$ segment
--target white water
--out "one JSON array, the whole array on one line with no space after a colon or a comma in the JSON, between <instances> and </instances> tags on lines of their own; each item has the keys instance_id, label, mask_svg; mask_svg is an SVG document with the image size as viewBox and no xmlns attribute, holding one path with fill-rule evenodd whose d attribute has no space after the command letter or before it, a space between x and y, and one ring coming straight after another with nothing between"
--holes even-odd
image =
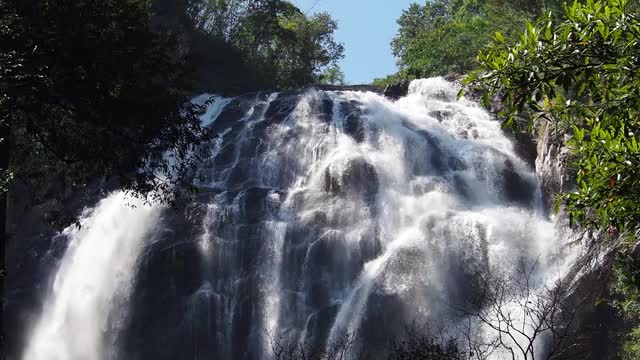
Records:
<instances>
[{"instance_id":1,"label":"white water","mask_svg":"<svg viewBox=\"0 0 640 360\"><path fill-rule=\"evenodd\" d=\"M67 250L54 279L52 290L44 305L44 310L30 337L30 342L23 356L23 360L105 360L115 358L114 336L127 318L127 302L132 283L135 279L135 265L141 250L149 236L158 223L160 212L159 207L147 207L137 200L128 198L122 193L115 193L102 201L81 219L81 228L70 227L63 232L70 240Z\"/></svg>"},{"instance_id":2,"label":"white water","mask_svg":"<svg viewBox=\"0 0 640 360\"><path fill-rule=\"evenodd\" d=\"M297 180L283 210L303 217L324 212L338 228L337 232L346 242L336 246L349 253L357 253L363 242L371 241L369 233L381 233L382 253L365 264L357 280L347 293L339 286L332 295L340 309L329 334L328 344L335 344L343 334L359 332L367 313L367 304L371 295L378 294L400 298L414 321L432 321L446 315L446 308L461 300L446 297L452 272L479 273L487 271L509 275L521 260L541 262L538 276L553 278L564 272L572 257L557 258L562 253L564 241L558 238L555 226L544 217L538 187L534 187L531 202L525 207L504 202L502 188L496 185L508 160L523 179L537 184L535 176L515 154L512 142L506 138L498 122L478 106L465 100L456 101L457 90L440 78L412 82L409 95L394 104L372 93L345 93L331 95L335 104L353 99L363 104L369 135L360 144L340 130L343 120L334 110L334 125L337 131L327 136L324 127L307 107L317 95L312 93L303 99L288 124L274 129L271 140L277 144L280 138L297 126L299 141L287 148L275 147L274 152L297 153L298 168L306 169ZM348 171L354 159L362 159L375 168L380 184L380 191L375 206L368 206L356 197L339 198L326 196L323 186L327 170L338 177ZM403 121L420 130L426 130L437 140L443 156L452 156L467 165L458 169L447 169L441 173L427 164L424 174L417 175L413 167L423 165L433 150L413 131L408 130ZM282 158L277 153L264 155L270 165L260 174L271 174L284 165L272 160ZM452 185L461 178L469 189L466 198ZM270 298L279 298L286 289L274 289ZM431 115L434 111L448 114L442 120ZM268 317L271 321L279 315L275 310ZM501 357L497 350L493 356Z\"/></svg>"},{"instance_id":3,"label":"white water","mask_svg":"<svg viewBox=\"0 0 640 360\"><path fill-rule=\"evenodd\" d=\"M457 88L440 78L412 82L409 95L394 103L374 93L307 91L291 112L268 119L267 107L278 99L279 94L258 98L243 116L220 128L216 119L232 101L226 98L212 103L202 120L220 135L212 144L213 159L207 164L206 187L222 190L205 203L202 217L194 221L196 229L181 235L180 241L195 243L203 268L202 285L188 297L183 316L197 334L192 358L198 360L215 353L220 358L243 357L231 343L235 341L258 358L269 358L269 344L261 337L283 335L303 343L315 337L331 344L344 332L360 332L373 325L370 319L386 298L394 301L380 315L389 322L450 320L450 307L470 289L459 279L487 272L509 274L522 259L540 262L540 277L552 279L563 274L572 257L565 253L563 236L544 214L536 176L515 154L514 146L491 116L473 102L456 100ZM159 209L140 207L134 210L123 206L121 193L103 200L83 221L83 229L65 231L72 239L23 360L109 360L118 356L117 336L127 319L127 303L140 251L159 223ZM505 187L523 183L532 184L524 201L512 201L505 194ZM341 111L350 103L355 102L362 131L357 137L349 129L349 115ZM263 205L245 202L243 196L256 187L268 191ZM245 339L232 332L237 318L252 322ZM334 108L328 119L318 109L318 104L328 97ZM238 314L247 294L251 294L250 314ZM320 319L329 323L329 329L307 327ZM510 184L505 177L509 170L523 181ZM242 217L253 210L261 214L249 222ZM257 240L244 234L256 230ZM396 331L391 325L379 331ZM214 346L201 340L213 338ZM203 103L208 95L193 100ZM166 349L178 353L186 349ZM337 314L326 310L335 307Z\"/></svg>"}]
</instances>

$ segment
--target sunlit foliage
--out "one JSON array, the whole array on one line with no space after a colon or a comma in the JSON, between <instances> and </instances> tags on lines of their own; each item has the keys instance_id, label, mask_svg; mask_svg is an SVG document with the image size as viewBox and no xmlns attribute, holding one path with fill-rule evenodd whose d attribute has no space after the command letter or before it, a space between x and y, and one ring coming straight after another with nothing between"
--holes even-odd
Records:
<instances>
[{"instance_id":1,"label":"sunlit foliage","mask_svg":"<svg viewBox=\"0 0 640 360\"><path fill-rule=\"evenodd\" d=\"M640 129L640 58L637 51L640 39L640 20L636 12L631 9L627 0L589 1L582 5L577 2L565 8L565 18L559 22L548 16L535 24L529 23L517 43L510 45L501 33L496 33L492 44L478 56L480 67L465 80L471 85L502 96L504 109L501 115L505 120L504 126L515 126L515 115L525 111L531 114L530 128L540 118L548 119L571 136L567 142L576 156L575 168L577 179L577 191L561 195L561 200L574 220L582 225L605 229L614 228L620 231L637 226L640 219L640 161L639 133Z\"/></svg>"},{"instance_id":2,"label":"sunlit foliage","mask_svg":"<svg viewBox=\"0 0 640 360\"><path fill-rule=\"evenodd\" d=\"M477 67L476 56L479 50L490 42L489 35L499 31L507 36L517 33L528 20L534 19L544 11L559 9L558 0L542 1L460 0L428 0L424 5L412 4L398 20L399 30L391 45L393 53L398 60L399 72L384 79L377 79L374 84L381 85L402 80L444 75L452 73L463 74Z\"/></svg>"}]
</instances>

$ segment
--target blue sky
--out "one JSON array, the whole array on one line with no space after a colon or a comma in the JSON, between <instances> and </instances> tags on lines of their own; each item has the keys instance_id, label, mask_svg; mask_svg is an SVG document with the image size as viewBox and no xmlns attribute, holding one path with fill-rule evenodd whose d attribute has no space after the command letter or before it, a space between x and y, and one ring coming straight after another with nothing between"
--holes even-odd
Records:
<instances>
[{"instance_id":1,"label":"blue sky","mask_svg":"<svg viewBox=\"0 0 640 360\"><path fill-rule=\"evenodd\" d=\"M424 1L408 0L289 0L305 12L312 8L311 13L327 11L338 21L339 29L336 34L336 39L345 44L345 57L340 64L348 83L353 84L370 83L374 78L385 76L396 71L395 59L391 52L389 44L396 32L397 28L396 21L404 9L408 8L411 3Z\"/></svg>"}]
</instances>

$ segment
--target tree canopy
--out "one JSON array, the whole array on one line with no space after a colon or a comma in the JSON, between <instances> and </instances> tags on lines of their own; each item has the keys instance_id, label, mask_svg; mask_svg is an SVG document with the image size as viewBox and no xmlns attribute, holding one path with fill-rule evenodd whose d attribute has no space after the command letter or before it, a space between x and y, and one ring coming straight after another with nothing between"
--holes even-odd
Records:
<instances>
[{"instance_id":1,"label":"tree canopy","mask_svg":"<svg viewBox=\"0 0 640 360\"><path fill-rule=\"evenodd\" d=\"M343 47L332 38L337 23L326 13L307 16L289 2L281 0L155 0L116 0L107 2L94 0L35 0L27 1L1 0L1 68L3 140L5 144L11 139L11 169L3 166L0 184L5 189L14 176L24 181L39 181L58 172L72 188L80 188L97 179L113 178L126 190L162 201L171 201L177 193L190 188L194 175L193 164L208 154L202 145L211 134L200 126L199 116L203 109L187 100L196 91L223 93L248 91L260 88L296 88L330 77L334 81L340 81L339 73L334 70L336 62L342 55Z\"/></svg>"},{"instance_id":2,"label":"tree canopy","mask_svg":"<svg viewBox=\"0 0 640 360\"><path fill-rule=\"evenodd\" d=\"M640 355L640 319L638 315L640 287L637 279L640 262L636 248L640 231L640 95L640 58L637 53L640 42L640 16L637 3L626 0L588 0L565 5L562 20L548 15L533 23L528 23L525 32L512 44L499 32L495 33L491 44L480 52L478 58L479 68L473 71L465 80L468 86L483 90L486 103L492 95L502 98L503 108L500 114L504 126L517 127L516 115L528 114L528 130L541 123L553 127L559 143L566 145L574 152L569 164L577 181L575 190L557 195L557 207L564 206L574 226L601 232L597 238L601 242L622 239L622 243L617 245L619 255L612 273L610 286L614 296L611 303L631 325L620 356L625 359L637 359Z\"/></svg>"},{"instance_id":3,"label":"tree canopy","mask_svg":"<svg viewBox=\"0 0 640 360\"><path fill-rule=\"evenodd\" d=\"M560 0L514 1L489 0L428 0L424 5L412 4L397 21L400 29L391 43L392 50L397 59L399 72L385 79L377 79L376 83L380 85L400 80L445 75L452 73L464 74L477 66L475 58L479 50L489 43L489 35L499 30L508 37L517 33L528 20L534 19L546 10L558 11Z\"/></svg>"},{"instance_id":4,"label":"tree canopy","mask_svg":"<svg viewBox=\"0 0 640 360\"><path fill-rule=\"evenodd\" d=\"M163 23L182 23L181 31L191 40L192 56L200 69L195 76L210 77L219 89L235 93L268 88L296 88L321 81L322 75L327 69L337 66L337 61L343 57L343 46L332 37L338 25L328 13L305 14L291 3L283 0L187 0L175 10L175 3L165 0L156 0L156 9L164 15Z\"/></svg>"},{"instance_id":5,"label":"tree canopy","mask_svg":"<svg viewBox=\"0 0 640 360\"><path fill-rule=\"evenodd\" d=\"M588 0L584 5L577 2L565 8L565 18L559 21L547 16L534 24L528 23L526 32L511 46L500 33L496 33L492 44L481 52L478 58L480 67L467 78L467 83L495 94L501 94L505 107L501 115L505 119L504 126L515 126L514 116L527 110L531 115L530 128L536 119L544 118L558 125L560 130L569 134L568 143L575 155L574 167L578 183L576 191L560 196L572 218L584 226L606 229L612 227L622 230L637 227L640 219L640 193L636 190L640 184L639 112L640 108L640 60L637 49L640 38L640 20L627 0L612 0L598 1Z\"/></svg>"},{"instance_id":6,"label":"tree canopy","mask_svg":"<svg viewBox=\"0 0 640 360\"><path fill-rule=\"evenodd\" d=\"M43 0L25 4L2 0L2 26L0 30L0 42L2 46L2 125L10 131L4 141L11 139L14 173L24 180L40 179L61 169L70 187L82 187L90 181L104 177L116 177L124 188L138 194L150 194L161 200L168 200L174 192L172 186L179 183L189 183L190 167L201 154L197 149L207 136L198 117L202 109L188 101L186 90L181 85L184 66L170 51L178 45L172 38L153 31L150 27L151 2L139 0L87 1L65 0L57 1Z\"/></svg>"}]
</instances>

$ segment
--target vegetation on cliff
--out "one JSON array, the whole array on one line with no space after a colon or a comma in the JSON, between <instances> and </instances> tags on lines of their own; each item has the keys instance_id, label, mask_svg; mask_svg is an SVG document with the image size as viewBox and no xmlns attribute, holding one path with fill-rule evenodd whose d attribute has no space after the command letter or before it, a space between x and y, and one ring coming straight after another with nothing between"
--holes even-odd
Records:
<instances>
[{"instance_id":1,"label":"vegetation on cliff","mask_svg":"<svg viewBox=\"0 0 640 360\"><path fill-rule=\"evenodd\" d=\"M332 38L337 23L326 13L307 16L289 2L281 0L196 0L168 1L164 0L66 1L35 0L23 1L2 0L0 37L2 45L1 65L3 144L11 143L4 156L11 152L11 167L3 166L0 184L5 190L11 178L34 183L58 173L70 189L78 189L97 179L114 178L126 189L140 195L155 195L157 200L171 200L178 192L188 188L194 175L191 165L207 154L200 145L211 135L200 126L199 116L204 109L188 102L189 96L200 91L219 93L251 91L260 88L294 88L321 81L341 82L340 70L334 65L342 55L343 47Z\"/></svg>"},{"instance_id":2,"label":"vegetation on cliff","mask_svg":"<svg viewBox=\"0 0 640 360\"><path fill-rule=\"evenodd\" d=\"M640 357L640 344L638 308L640 303L640 285L637 280L640 259L637 248L637 235L640 222L640 112L640 60L637 49L640 43L640 20L637 3L626 0L590 0L570 2L551 0L547 1L435 0L422 5L414 4L398 19L399 31L391 46L398 60L399 72L374 82L380 87L403 80L454 73L469 73L465 80L467 87L482 91L485 105L490 106L490 99L502 99L500 116L505 127L519 128L518 132L534 131L534 126L539 120L552 124L554 137L573 151L570 170L577 180L575 190L557 196L557 206L565 209L573 225L582 229L599 232L601 241L623 239L611 283L615 300L611 303L637 329L628 335L623 355L630 359ZM517 117L529 119L528 125L516 121Z\"/></svg>"},{"instance_id":3,"label":"vegetation on cliff","mask_svg":"<svg viewBox=\"0 0 640 360\"><path fill-rule=\"evenodd\" d=\"M560 196L572 218L584 226L622 231L635 227L640 219L640 195L636 190L640 182L640 148L637 144L640 96L640 64L637 54L637 46L640 39L640 19L628 10L626 1L612 1L598 2L588 1L583 5L576 3L566 9L564 21L557 21L550 17L545 17L535 24L528 24L526 32L515 45L508 45L500 33L496 33L494 42L479 54L480 67L466 78L466 83L494 94L501 94L504 109L500 114L506 126L515 126L515 115L526 111L531 114L529 124L530 129L538 118L542 118L555 123L562 136L567 130L572 137L566 142L576 154L577 190Z\"/></svg>"},{"instance_id":4,"label":"vegetation on cliff","mask_svg":"<svg viewBox=\"0 0 640 360\"><path fill-rule=\"evenodd\" d=\"M573 160L570 165L577 179L575 190L557 195L557 207L563 206L575 226L601 232L600 240L616 239L622 233L623 245L618 247L621 252L613 276L612 288L621 300L613 302L614 306L636 326L624 348L626 358L640 357L640 339L637 328L640 323L638 316L640 285L636 280L640 260L634 248L638 243L637 232L640 222L640 108L640 60L637 49L640 42L640 19L636 5L626 0L586 1L565 5L563 18L559 19L547 14L534 23L527 23L526 31L512 44L500 32L496 33L491 44L480 52L478 57L479 67L466 78L465 82L476 89L484 89L484 100L495 95L502 97L503 109L499 114L504 120L503 126L516 127L515 116L526 113L529 118L529 131L540 118L553 125L557 134L573 152Z\"/></svg>"},{"instance_id":5,"label":"vegetation on cliff","mask_svg":"<svg viewBox=\"0 0 640 360\"><path fill-rule=\"evenodd\" d=\"M236 93L268 89L298 88L312 83L325 82L333 80L327 77L327 72L340 72L336 61L343 57L343 46L334 40L333 35L338 26L328 13L305 14L291 3L283 0L154 0L152 21L159 28L179 36L183 53L192 72L189 79L197 91Z\"/></svg>"}]
</instances>

